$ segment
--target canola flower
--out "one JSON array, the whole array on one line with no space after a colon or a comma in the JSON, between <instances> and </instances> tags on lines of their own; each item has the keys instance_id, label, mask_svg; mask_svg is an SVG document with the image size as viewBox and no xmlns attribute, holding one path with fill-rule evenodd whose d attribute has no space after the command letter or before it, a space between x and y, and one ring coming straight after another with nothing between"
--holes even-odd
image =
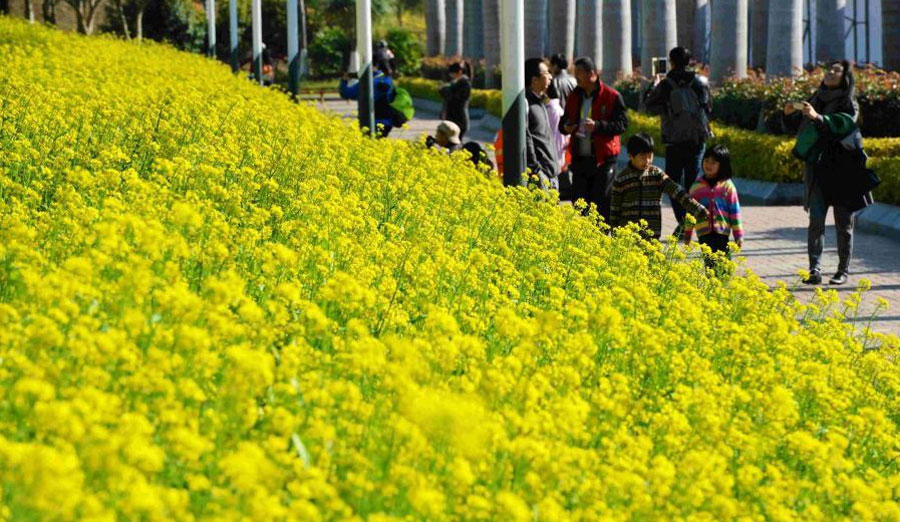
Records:
<instances>
[{"instance_id":1,"label":"canola flower","mask_svg":"<svg viewBox=\"0 0 900 522\"><path fill-rule=\"evenodd\" d=\"M672 245L642 242L633 228L606 235L588 220L527 189L505 190L457 157L447 158L407 143L366 140L352 126L232 76L226 66L160 46L72 36L0 17L0 276L0 520L755 520L898 520L900 379L897 338L857 331L845 323L835 294L823 293L811 307L799 304L784 286L771 290L752 274L715 277Z\"/></svg>"}]
</instances>

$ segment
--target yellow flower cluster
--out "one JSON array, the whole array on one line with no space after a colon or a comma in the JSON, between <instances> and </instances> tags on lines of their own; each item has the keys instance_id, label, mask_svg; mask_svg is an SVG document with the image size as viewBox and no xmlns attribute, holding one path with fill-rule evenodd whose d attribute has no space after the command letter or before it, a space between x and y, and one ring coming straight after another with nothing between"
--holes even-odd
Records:
<instances>
[{"instance_id":1,"label":"yellow flower cluster","mask_svg":"<svg viewBox=\"0 0 900 522\"><path fill-rule=\"evenodd\" d=\"M592 222L528 189L504 190L459 157L448 158L413 144L365 139L351 125L232 76L226 66L160 46L72 36L0 17L0 355L0 520L28 520L727 520L898 519L900 379L897 338L856 331L841 320L842 303L823 293L810 308L795 302L786 287L770 290L752 274L717 277L672 244L644 243L633 228L602 235Z\"/></svg>"}]
</instances>

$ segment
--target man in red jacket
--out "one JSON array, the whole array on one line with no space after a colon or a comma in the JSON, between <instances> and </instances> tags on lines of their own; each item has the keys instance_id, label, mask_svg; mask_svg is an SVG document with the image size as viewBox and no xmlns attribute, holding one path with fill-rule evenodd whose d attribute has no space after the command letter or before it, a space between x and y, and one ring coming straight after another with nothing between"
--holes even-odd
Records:
<instances>
[{"instance_id":1,"label":"man in red jacket","mask_svg":"<svg viewBox=\"0 0 900 522\"><path fill-rule=\"evenodd\" d=\"M626 106L620 93L602 82L592 59L585 57L576 60L574 73L578 87L567 97L565 115L560 121L559 129L563 134L572 135L570 146L572 161L570 168L573 175L574 200L582 199L587 203L594 203L605 220L609 221L611 187L615 175L616 161L620 151L620 135L624 133L628 125Z\"/></svg>"}]
</instances>

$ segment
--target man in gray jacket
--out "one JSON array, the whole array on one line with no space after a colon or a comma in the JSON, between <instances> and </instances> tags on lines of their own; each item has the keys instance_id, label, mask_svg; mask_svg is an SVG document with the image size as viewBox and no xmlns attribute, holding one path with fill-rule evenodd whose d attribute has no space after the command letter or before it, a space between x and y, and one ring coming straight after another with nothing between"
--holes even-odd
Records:
<instances>
[{"instance_id":1,"label":"man in gray jacket","mask_svg":"<svg viewBox=\"0 0 900 522\"><path fill-rule=\"evenodd\" d=\"M554 189L559 190L558 173L558 162L552 132L546 107L546 93L551 81L551 76L547 65L540 58L532 58L525 61L526 102L528 106L526 136L526 165L533 176L537 176L540 187L545 190Z\"/></svg>"}]
</instances>

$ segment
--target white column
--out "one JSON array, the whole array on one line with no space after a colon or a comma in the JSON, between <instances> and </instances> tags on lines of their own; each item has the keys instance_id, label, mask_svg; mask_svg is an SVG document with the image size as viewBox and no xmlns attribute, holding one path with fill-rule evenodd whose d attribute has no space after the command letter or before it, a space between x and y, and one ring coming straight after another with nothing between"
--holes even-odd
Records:
<instances>
[{"instance_id":1,"label":"white column","mask_svg":"<svg viewBox=\"0 0 900 522\"><path fill-rule=\"evenodd\" d=\"M525 134L526 118L524 68L524 6L522 0L502 0L500 21L501 25L501 64L502 68L503 128L504 183L508 186L522 185L526 184L525 173Z\"/></svg>"},{"instance_id":2,"label":"white column","mask_svg":"<svg viewBox=\"0 0 900 522\"><path fill-rule=\"evenodd\" d=\"M216 44L216 24L215 9L216 7L215 0L206 0L206 10L208 26L208 48L207 53L211 58L216 56L215 48Z\"/></svg>"},{"instance_id":3,"label":"white column","mask_svg":"<svg viewBox=\"0 0 900 522\"><path fill-rule=\"evenodd\" d=\"M356 6L357 36L357 52L359 63L359 83L358 114L360 128L367 128L370 135L375 132L372 69L372 36L371 13L371 0L357 0Z\"/></svg>"},{"instance_id":4,"label":"white column","mask_svg":"<svg viewBox=\"0 0 900 522\"><path fill-rule=\"evenodd\" d=\"M288 90L295 98L299 91L299 74L300 70L299 53L298 22L299 24L298 0L287 0L287 57L289 72Z\"/></svg>"},{"instance_id":5,"label":"white column","mask_svg":"<svg viewBox=\"0 0 900 522\"><path fill-rule=\"evenodd\" d=\"M766 71L769 76L794 76L803 73L803 0L779 0L770 2L769 11L768 54L767 53Z\"/></svg>"},{"instance_id":6,"label":"white column","mask_svg":"<svg viewBox=\"0 0 900 522\"><path fill-rule=\"evenodd\" d=\"M229 24L230 46L230 59L233 72L237 72L239 68L239 62L238 29L237 0L229 0Z\"/></svg>"},{"instance_id":7,"label":"white column","mask_svg":"<svg viewBox=\"0 0 900 522\"><path fill-rule=\"evenodd\" d=\"M262 46L261 23L261 0L252 0L251 25L252 23L252 66L255 78L261 86L263 82L262 77Z\"/></svg>"}]
</instances>

